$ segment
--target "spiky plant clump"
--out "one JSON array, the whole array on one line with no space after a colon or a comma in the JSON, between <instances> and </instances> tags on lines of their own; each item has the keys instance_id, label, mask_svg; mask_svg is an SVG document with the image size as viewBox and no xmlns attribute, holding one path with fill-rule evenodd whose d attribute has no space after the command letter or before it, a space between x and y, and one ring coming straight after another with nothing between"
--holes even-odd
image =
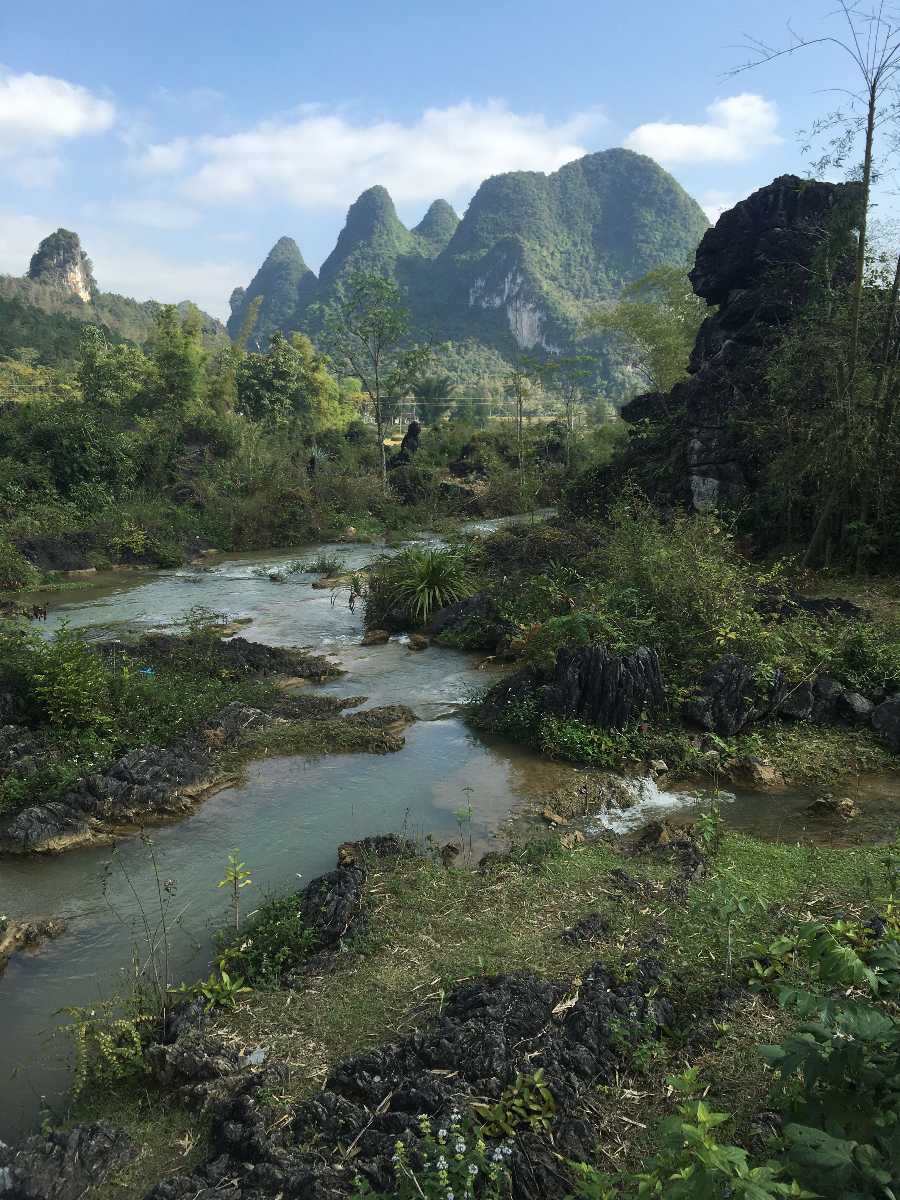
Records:
<instances>
[{"instance_id":1,"label":"spiky plant clump","mask_svg":"<svg viewBox=\"0 0 900 1200\"><path fill-rule=\"evenodd\" d=\"M390 573L393 578L391 602L403 607L416 624L424 624L433 612L470 595L473 590L473 582L466 563L461 555L451 549L411 547L405 550L392 561Z\"/></svg>"}]
</instances>

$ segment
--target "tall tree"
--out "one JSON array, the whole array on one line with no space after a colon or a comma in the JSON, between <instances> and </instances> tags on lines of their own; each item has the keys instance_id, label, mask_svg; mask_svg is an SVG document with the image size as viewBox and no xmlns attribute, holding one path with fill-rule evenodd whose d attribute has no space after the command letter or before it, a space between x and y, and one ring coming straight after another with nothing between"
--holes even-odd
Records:
<instances>
[{"instance_id":1,"label":"tall tree","mask_svg":"<svg viewBox=\"0 0 900 1200\"><path fill-rule=\"evenodd\" d=\"M415 383L413 390L418 412L422 420L428 423L435 423L450 410L453 402L454 385L448 375L429 375L423 377Z\"/></svg>"},{"instance_id":2,"label":"tall tree","mask_svg":"<svg viewBox=\"0 0 900 1200\"><path fill-rule=\"evenodd\" d=\"M144 354L136 347L120 344L111 346L100 327L86 324L82 331L76 375L85 403L95 410L115 411L120 409L129 412L135 405L136 400L148 383L149 362Z\"/></svg>"},{"instance_id":3,"label":"tall tree","mask_svg":"<svg viewBox=\"0 0 900 1200\"><path fill-rule=\"evenodd\" d=\"M550 395L558 397L563 406L566 434L566 470L571 468L573 447L576 439L578 410L585 404L591 390L589 385L594 372L592 355L561 355L546 359L539 367L542 386Z\"/></svg>"},{"instance_id":4,"label":"tall tree","mask_svg":"<svg viewBox=\"0 0 900 1200\"><path fill-rule=\"evenodd\" d=\"M293 334L290 340L278 331L272 335L268 350L264 353L248 353L243 355L237 370L238 409L252 420L264 422L274 427L294 426L299 433L314 434L324 428L338 425L352 414L352 407L343 397L338 382L328 371L326 361L304 334Z\"/></svg>"},{"instance_id":5,"label":"tall tree","mask_svg":"<svg viewBox=\"0 0 900 1200\"><path fill-rule=\"evenodd\" d=\"M184 418L198 407L204 396L206 355L202 341L202 319L198 310L191 305L184 317L175 305L165 305L159 312L150 342L151 355L157 374L154 400L157 407Z\"/></svg>"},{"instance_id":6,"label":"tall tree","mask_svg":"<svg viewBox=\"0 0 900 1200\"><path fill-rule=\"evenodd\" d=\"M393 281L371 272L353 271L339 289L335 301L324 309L325 345L339 373L357 378L371 409L379 440L382 480L386 486L387 476L385 434L390 412L398 398L410 390L423 373L431 354L429 349L410 344L411 325L409 311L403 303L398 285Z\"/></svg>"},{"instance_id":7,"label":"tall tree","mask_svg":"<svg viewBox=\"0 0 900 1200\"><path fill-rule=\"evenodd\" d=\"M616 339L630 368L634 371L643 386L654 392L666 393L686 374L688 361L701 323L707 311L705 302L694 294L683 266L661 266L624 288L618 300L590 315L584 323L584 332L607 332Z\"/></svg>"}]
</instances>

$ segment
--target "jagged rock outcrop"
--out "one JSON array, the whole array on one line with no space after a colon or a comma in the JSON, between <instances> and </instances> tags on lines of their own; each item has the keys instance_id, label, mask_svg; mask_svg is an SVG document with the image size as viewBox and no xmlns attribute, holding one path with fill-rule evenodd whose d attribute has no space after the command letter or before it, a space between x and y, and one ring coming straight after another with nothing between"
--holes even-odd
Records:
<instances>
[{"instance_id":1,"label":"jagged rock outcrop","mask_svg":"<svg viewBox=\"0 0 900 1200\"><path fill-rule=\"evenodd\" d=\"M104 1122L93 1124L77 1125L69 1130L36 1135L13 1149L0 1142L0 1199L5 1200L80 1200L90 1188L100 1185L111 1170L122 1166L138 1153L124 1132Z\"/></svg>"},{"instance_id":2,"label":"jagged rock outcrop","mask_svg":"<svg viewBox=\"0 0 900 1200\"><path fill-rule=\"evenodd\" d=\"M203 1054L203 1040L190 1032L158 1055L183 1097L212 1098L211 1158L190 1174L169 1179L153 1188L146 1200L182 1200L211 1197L227 1178L234 1200L276 1200L280 1197L322 1197L346 1194L359 1174L377 1192L392 1195L396 1184L392 1162L397 1139L412 1148L418 1140L420 1114L428 1114L436 1128L452 1125L452 1114L476 1097L496 1098L517 1076L542 1070L555 1102L551 1139L522 1127L507 1141L513 1200L561 1200L573 1190L566 1162L588 1159L597 1136L586 1117L585 1101L597 1084L614 1080L638 1044L658 1035L674 1018L673 1006L661 989L662 973L656 960L638 956L624 980L598 961L578 980L549 981L529 972L490 976L461 984L449 994L439 1016L413 1035L359 1054L335 1065L322 1090L294 1106L287 1120L273 1122L267 1114L263 1092L271 1089L274 1067L239 1064L233 1051L211 1040ZM342 1150L350 1144L355 1150L350 1164Z\"/></svg>"},{"instance_id":3,"label":"jagged rock outcrop","mask_svg":"<svg viewBox=\"0 0 900 1200\"><path fill-rule=\"evenodd\" d=\"M558 650L553 668L549 672L528 668L502 680L487 692L478 709L476 721L485 728L503 728L510 715L528 710L579 719L602 728L620 729L664 702L664 686L657 653L643 646L628 655L613 654L604 646L564 647Z\"/></svg>"},{"instance_id":4,"label":"jagged rock outcrop","mask_svg":"<svg viewBox=\"0 0 900 1200\"><path fill-rule=\"evenodd\" d=\"M78 234L60 227L41 241L30 262L27 278L35 282L49 285L71 293L86 303L91 301L96 285L92 272L92 265L86 253L82 248Z\"/></svg>"},{"instance_id":5,"label":"jagged rock outcrop","mask_svg":"<svg viewBox=\"0 0 900 1200\"><path fill-rule=\"evenodd\" d=\"M588 647L562 647L558 650L554 669L549 682L543 690L543 705L550 711L566 717L576 717L603 728L622 729L645 711L661 704L664 698L664 688L658 657L655 651L642 646L628 655L613 654L604 646Z\"/></svg>"},{"instance_id":6,"label":"jagged rock outcrop","mask_svg":"<svg viewBox=\"0 0 900 1200\"><path fill-rule=\"evenodd\" d=\"M795 682L788 681L779 669L765 684L758 679L752 667L737 655L725 654L704 673L697 691L682 704L682 714L690 724L723 737L735 736L760 720L778 718L789 721L806 721L819 725L839 725L872 728L893 751L900 752L900 696L886 697L882 689L873 696L867 696L826 674Z\"/></svg>"},{"instance_id":7,"label":"jagged rock outcrop","mask_svg":"<svg viewBox=\"0 0 900 1200\"><path fill-rule=\"evenodd\" d=\"M772 348L799 313L808 296L814 263L839 211L852 213L859 196L858 185L815 182L786 174L725 212L701 240L690 277L695 293L717 308L703 322L689 363L689 377L666 394L641 395L623 408L622 417L636 427L629 446L609 467L589 472L573 487L568 500L573 511L601 510L619 493L624 482L632 478L655 502L702 511L718 505L736 506L755 489L759 464L748 426L751 415L768 403L767 370ZM844 275L850 266L849 252L836 255L835 274ZM657 430L649 433L639 424L650 418Z\"/></svg>"}]
</instances>

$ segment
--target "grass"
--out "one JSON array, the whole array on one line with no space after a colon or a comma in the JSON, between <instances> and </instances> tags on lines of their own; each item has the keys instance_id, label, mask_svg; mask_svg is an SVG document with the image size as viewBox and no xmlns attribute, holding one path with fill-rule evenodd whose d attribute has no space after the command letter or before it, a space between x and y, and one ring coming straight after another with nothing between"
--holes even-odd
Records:
<instances>
[{"instance_id":1,"label":"grass","mask_svg":"<svg viewBox=\"0 0 900 1200\"><path fill-rule=\"evenodd\" d=\"M745 963L752 944L774 938L798 920L871 911L871 893L877 896L884 852L877 848L841 849L770 843L727 833L703 880L684 888L673 860L653 854L631 855L620 842L596 841L568 851L552 840L524 847L481 871L446 869L427 858L375 863L366 883L369 929L320 974L311 974L301 987L255 990L216 1016L213 1031L237 1048L263 1046L289 1069L283 1093L271 1100L278 1111L319 1088L333 1065L342 1058L410 1032L440 1010L446 995L457 983L478 975L529 969L553 978L576 979L598 959L625 973L640 955L656 952L666 966L665 988L675 1001L679 1019L667 1039L639 1044L627 1072L612 1087L598 1088L588 1102L591 1119L600 1132L600 1162L610 1169L635 1169L652 1149L652 1124L674 1104L664 1078L691 1065L698 1068L717 1106L735 1115L729 1134L745 1145L759 1135L754 1116L766 1108L770 1080L753 1046L780 1038L788 1019L769 996L747 992ZM151 1089L128 1085L100 1098L88 1094L79 1100L73 1118L106 1116L125 1124L141 1145L141 1157L95 1197L138 1200L154 1181L187 1167L202 1153L203 1130ZM587 943L572 946L558 936L582 917L598 911L606 920L606 932ZM753 902L728 923L724 915L732 897L750 896ZM623 869L633 882L611 873Z\"/></svg>"},{"instance_id":2,"label":"grass","mask_svg":"<svg viewBox=\"0 0 900 1200\"><path fill-rule=\"evenodd\" d=\"M109 1175L102 1185L89 1190L90 1200L140 1200L151 1185L174 1175L189 1171L209 1156L208 1120L174 1103L155 1088L132 1085L118 1088L111 1094L94 1094L79 1104L78 1120L83 1122L106 1121L125 1130L137 1151L134 1159Z\"/></svg>"}]
</instances>

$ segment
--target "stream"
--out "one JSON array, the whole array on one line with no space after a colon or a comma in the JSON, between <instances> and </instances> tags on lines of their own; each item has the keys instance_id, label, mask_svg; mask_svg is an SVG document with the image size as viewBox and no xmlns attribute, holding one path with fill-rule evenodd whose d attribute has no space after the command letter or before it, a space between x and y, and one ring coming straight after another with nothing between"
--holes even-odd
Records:
<instances>
[{"instance_id":1,"label":"stream","mask_svg":"<svg viewBox=\"0 0 900 1200\"><path fill-rule=\"evenodd\" d=\"M250 764L243 783L215 794L182 821L152 829L153 852L161 879L173 882L170 976L178 981L208 973L212 932L228 919L227 896L218 886L229 851L237 848L252 873L252 887L242 894L245 911L266 892L294 887L333 867L338 843L392 830L441 842L462 836L473 857L496 845L511 821L584 773L584 769L549 761L523 748L470 730L458 710L471 694L499 678L498 668L479 666L480 656L434 647L414 654L402 637L372 648L360 648L361 614L349 612L345 596L311 588L310 574L296 574L283 584L270 581L267 572L322 552L340 559L342 571L362 566L384 550L381 546L328 545L211 559L207 566L154 573L110 573L78 591L49 595L48 634L63 623L111 633L164 627L182 622L190 609L200 605L235 618L253 618L242 634L268 644L309 647L333 657L348 673L316 687L324 693L367 696L367 705L407 703L420 719L406 731L406 747L396 754L273 758ZM87 847L49 858L0 858L0 913L15 916L64 916L70 921L67 933L33 953L15 954L0 982L0 1139L12 1140L33 1128L44 1097L51 1106L66 1094L71 1070L68 1040L55 1034L67 1007L99 1004L131 977L133 956L142 946L142 910L153 922L159 911L154 863L145 842L134 836L121 841L112 861L110 847ZM763 836L796 839L817 835L805 812L810 796L790 793L773 797L750 794L724 795L723 814L730 825ZM852 840L892 835L900 805L900 790L881 781L860 785L861 823L853 823ZM619 816L598 818L595 825L624 830L656 816L691 812L700 801L689 794L661 791L649 780L639 783L639 804ZM503 522L485 522L473 528L493 528Z\"/></svg>"}]
</instances>

